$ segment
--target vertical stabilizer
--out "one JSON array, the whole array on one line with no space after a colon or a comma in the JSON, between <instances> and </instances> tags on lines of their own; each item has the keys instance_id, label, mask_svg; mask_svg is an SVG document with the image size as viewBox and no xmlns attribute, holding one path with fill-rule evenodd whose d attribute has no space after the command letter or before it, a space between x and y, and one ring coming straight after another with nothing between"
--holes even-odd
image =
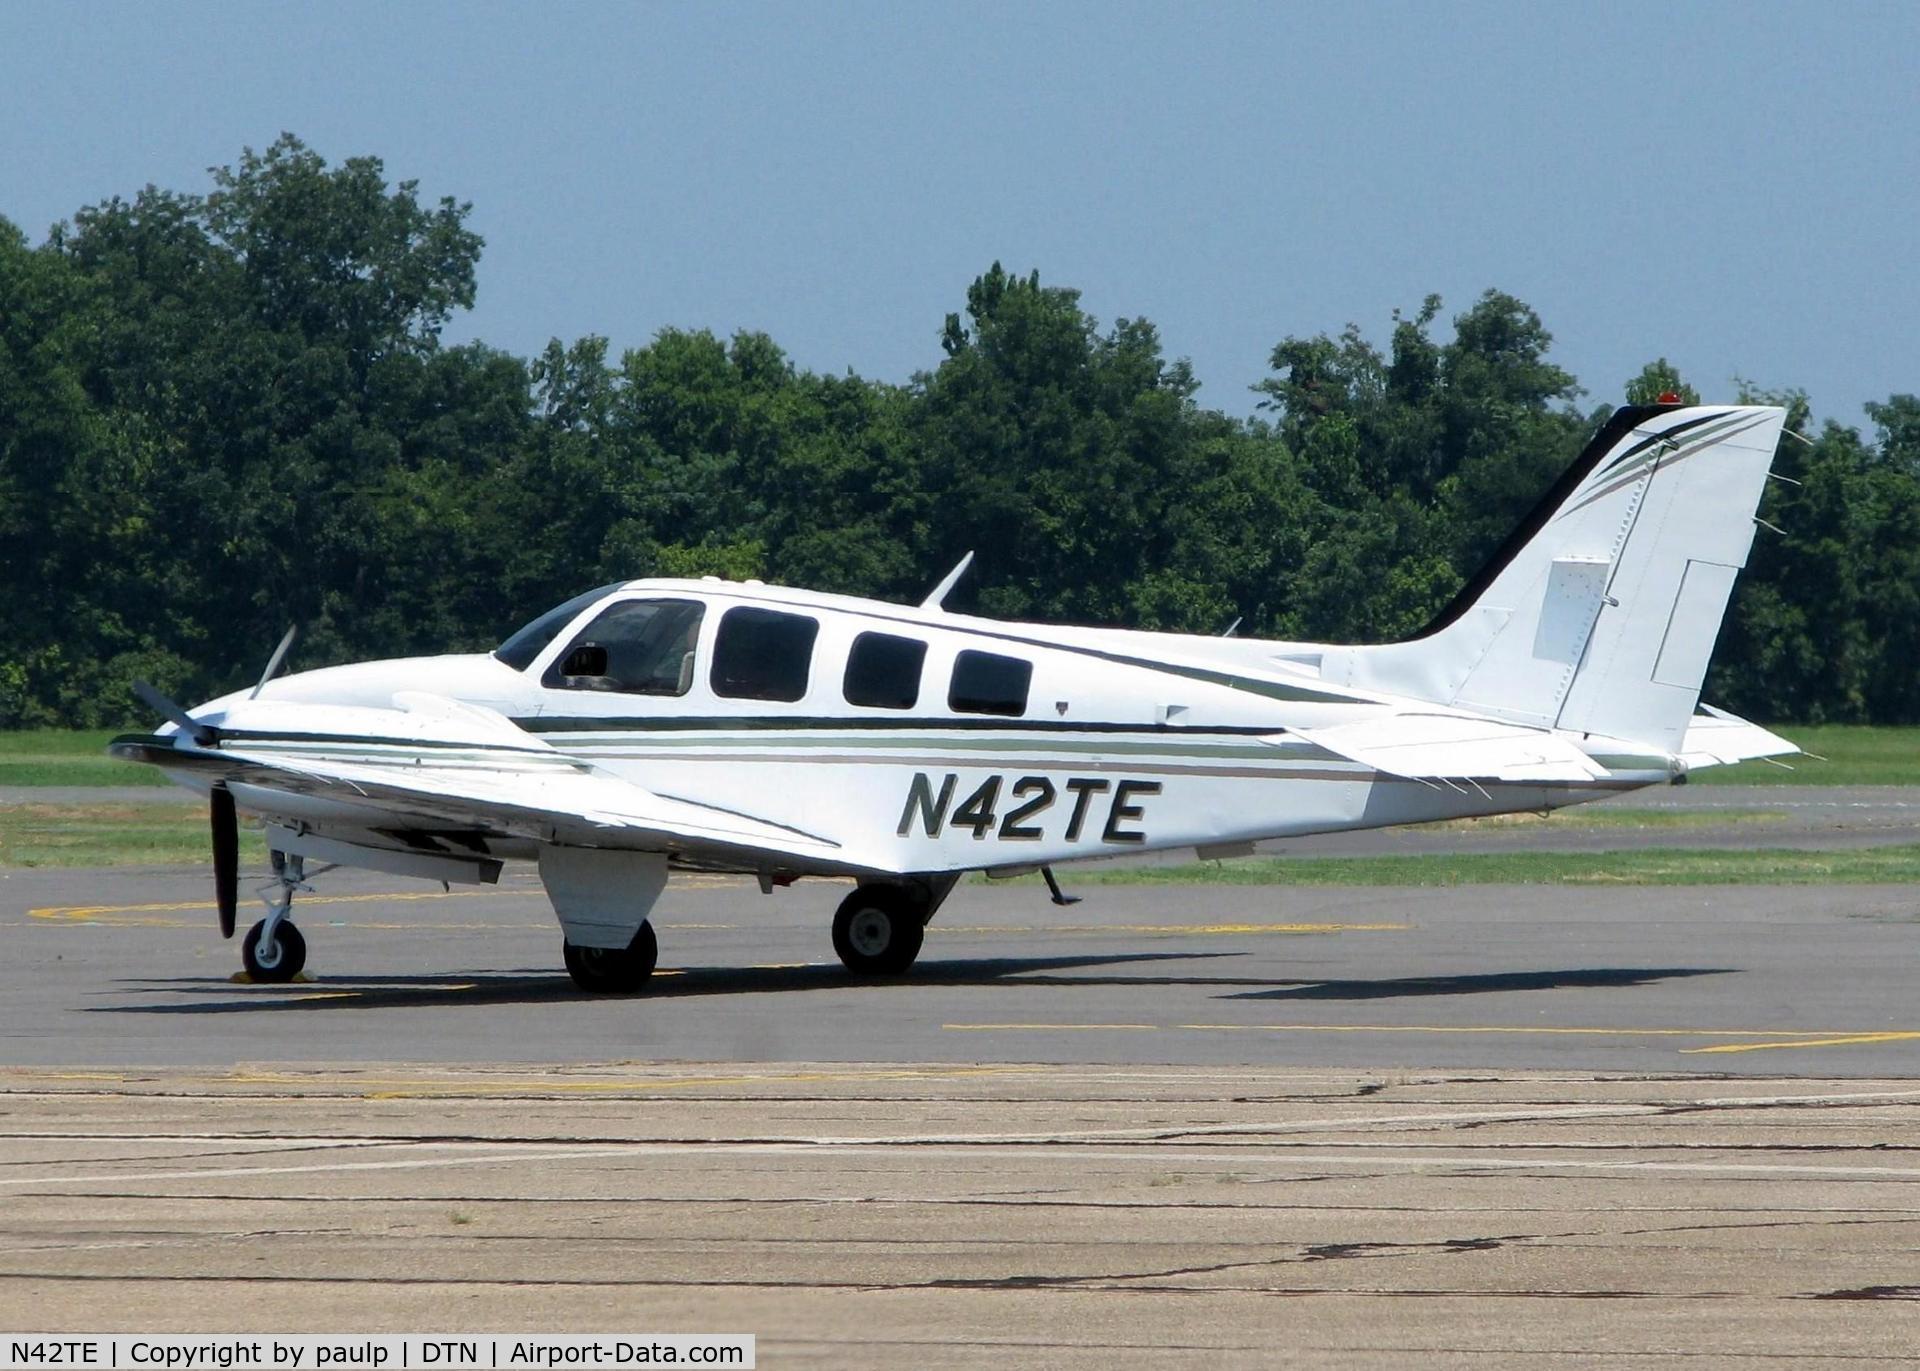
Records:
<instances>
[{"instance_id":1,"label":"vertical stabilizer","mask_svg":"<svg viewBox=\"0 0 1920 1371\"><path fill-rule=\"evenodd\" d=\"M1351 650L1345 661L1348 683L1415 696L1535 726L1556 727L1680 751L1737 573L1745 564L1755 529L1753 519L1784 421L1784 409L1768 406L1641 406L1620 409L1509 540L1426 631L1405 643Z\"/></svg>"}]
</instances>

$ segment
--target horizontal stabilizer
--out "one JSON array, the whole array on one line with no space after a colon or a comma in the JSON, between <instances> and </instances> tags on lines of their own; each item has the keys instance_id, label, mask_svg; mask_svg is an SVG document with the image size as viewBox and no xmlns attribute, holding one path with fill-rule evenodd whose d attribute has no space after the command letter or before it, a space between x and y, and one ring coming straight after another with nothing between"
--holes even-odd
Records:
<instances>
[{"instance_id":1,"label":"horizontal stabilizer","mask_svg":"<svg viewBox=\"0 0 1920 1371\"><path fill-rule=\"evenodd\" d=\"M1269 740L1278 743L1294 737L1388 775L1417 780L1490 780L1546 783L1587 781L1604 777L1608 772L1569 740L1538 729L1455 714L1395 713L1362 722L1299 730Z\"/></svg>"},{"instance_id":2,"label":"horizontal stabilizer","mask_svg":"<svg viewBox=\"0 0 1920 1371\"><path fill-rule=\"evenodd\" d=\"M1737 763L1744 760L1796 754L1802 750L1786 739L1735 715L1703 703L1690 720L1681 745L1681 757L1690 769Z\"/></svg>"}]
</instances>

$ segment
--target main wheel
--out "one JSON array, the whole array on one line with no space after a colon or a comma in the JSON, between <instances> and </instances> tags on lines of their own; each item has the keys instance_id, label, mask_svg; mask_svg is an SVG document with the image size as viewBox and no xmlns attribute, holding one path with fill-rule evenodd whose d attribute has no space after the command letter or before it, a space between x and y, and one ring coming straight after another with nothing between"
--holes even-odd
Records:
<instances>
[{"instance_id":1,"label":"main wheel","mask_svg":"<svg viewBox=\"0 0 1920 1371\"><path fill-rule=\"evenodd\" d=\"M649 922L643 922L626 949L589 948L563 942L563 951L566 968L578 988L594 994L631 994L641 989L649 978L657 963L657 938Z\"/></svg>"},{"instance_id":2,"label":"main wheel","mask_svg":"<svg viewBox=\"0 0 1920 1371\"><path fill-rule=\"evenodd\" d=\"M925 905L904 888L884 885L860 886L841 903L834 920L832 934L834 949L849 971L858 976L883 976L904 974L912 965L922 947L926 922Z\"/></svg>"},{"instance_id":3,"label":"main wheel","mask_svg":"<svg viewBox=\"0 0 1920 1371\"><path fill-rule=\"evenodd\" d=\"M253 925L244 938L241 951L244 969L254 981L264 983L286 983L294 979L304 967L306 952L304 937L290 920L282 920L276 930L271 951L264 956L260 946L267 922L263 920Z\"/></svg>"}]
</instances>

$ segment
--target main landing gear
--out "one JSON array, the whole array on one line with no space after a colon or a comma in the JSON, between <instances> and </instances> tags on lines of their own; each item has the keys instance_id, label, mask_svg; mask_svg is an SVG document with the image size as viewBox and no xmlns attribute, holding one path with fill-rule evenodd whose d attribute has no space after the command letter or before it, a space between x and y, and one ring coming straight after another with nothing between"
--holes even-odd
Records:
<instances>
[{"instance_id":1,"label":"main landing gear","mask_svg":"<svg viewBox=\"0 0 1920 1371\"><path fill-rule=\"evenodd\" d=\"M312 887L307 884L303 858L298 855L288 856L275 850L271 855L276 885L267 887L269 891L277 890L278 899L267 895L268 916L249 929L242 943L242 961L246 972L253 981L273 984L290 982L302 971L306 958L306 945L303 936L289 918L295 890L311 891Z\"/></svg>"},{"instance_id":2,"label":"main landing gear","mask_svg":"<svg viewBox=\"0 0 1920 1371\"><path fill-rule=\"evenodd\" d=\"M610 995L632 994L642 989L655 968L658 952L656 935L649 922L643 922L626 948L600 948L579 946L569 941L563 941L563 953L566 967L577 988L590 993Z\"/></svg>"},{"instance_id":3,"label":"main landing gear","mask_svg":"<svg viewBox=\"0 0 1920 1371\"><path fill-rule=\"evenodd\" d=\"M911 968L922 947L926 926L955 883L957 878L945 875L927 882L902 885L873 883L861 885L840 904L832 924L833 947L850 973L865 978L903 975Z\"/></svg>"}]
</instances>

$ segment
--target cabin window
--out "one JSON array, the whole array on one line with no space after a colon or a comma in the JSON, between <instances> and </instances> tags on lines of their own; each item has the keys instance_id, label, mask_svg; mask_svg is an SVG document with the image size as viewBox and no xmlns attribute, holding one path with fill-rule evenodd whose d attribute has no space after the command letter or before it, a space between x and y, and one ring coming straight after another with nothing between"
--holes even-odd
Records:
<instances>
[{"instance_id":1,"label":"cabin window","mask_svg":"<svg viewBox=\"0 0 1920 1371\"><path fill-rule=\"evenodd\" d=\"M1023 715L1026 710L1033 665L1025 660L978 651L961 651L956 657L948 698L949 707L957 712L1013 716Z\"/></svg>"},{"instance_id":2,"label":"cabin window","mask_svg":"<svg viewBox=\"0 0 1920 1371\"><path fill-rule=\"evenodd\" d=\"M848 659L843 684L843 696L850 705L909 710L917 703L927 645L919 640L876 632L864 632L855 637Z\"/></svg>"},{"instance_id":3,"label":"cabin window","mask_svg":"<svg viewBox=\"0 0 1920 1371\"><path fill-rule=\"evenodd\" d=\"M695 651L704 607L698 602L675 600L631 600L613 604L592 620L548 670L542 683L551 688L681 697L689 691L694 677Z\"/></svg>"},{"instance_id":4,"label":"cabin window","mask_svg":"<svg viewBox=\"0 0 1920 1371\"><path fill-rule=\"evenodd\" d=\"M800 700L806 693L818 621L810 617L753 607L736 607L723 614L716 638L711 676L712 690L722 697L790 702Z\"/></svg>"},{"instance_id":5,"label":"cabin window","mask_svg":"<svg viewBox=\"0 0 1920 1371\"><path fill-rule=\"evenodd\" d=\"M497 648L494 655L500 660L517 670L525 670L569 623L591 605L615 591L623 584L616 582L582 594L546 612L517 631Z\"/></svg>"}]
</instances>

